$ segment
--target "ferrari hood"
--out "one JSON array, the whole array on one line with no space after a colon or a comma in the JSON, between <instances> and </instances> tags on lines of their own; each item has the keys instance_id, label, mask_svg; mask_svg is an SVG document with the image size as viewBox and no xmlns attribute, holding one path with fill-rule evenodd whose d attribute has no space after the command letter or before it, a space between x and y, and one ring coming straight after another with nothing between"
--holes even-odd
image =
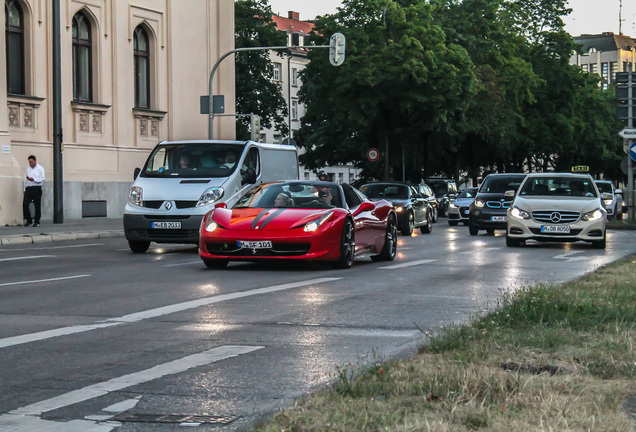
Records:
<instances>
[{"instance_id":1,"label":"ferrari hood","mask_svg":"<svg viewBox=\"0 0 636 432\"><path fill-rule=\"evenodd\" d=\"M287 230L295 228L302 227L307 223L317 219L326 213L334 210L332 209L306 209L284 208L242 208L238 209L215 209L213 216L214 221L224 228L231 230L257 230L270 231Z\"/></svg>"}]
</instances>

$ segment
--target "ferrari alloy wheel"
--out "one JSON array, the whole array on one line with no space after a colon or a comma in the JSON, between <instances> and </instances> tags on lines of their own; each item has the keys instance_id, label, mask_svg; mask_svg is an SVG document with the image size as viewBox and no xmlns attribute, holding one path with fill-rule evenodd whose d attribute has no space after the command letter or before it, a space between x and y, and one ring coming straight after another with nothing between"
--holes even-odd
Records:
<instances>
[{"instance_id":1,"label":"ferrari alloy wheel","mask_svg":"<svg viewBox=\"0 0 636 432\"><path fill-rule=\"evenodd\" d=\"M412 212L409 212L408 217L408 223L402 228L401 233L405 236L411 236L413 232L414 228L414 216Z\"/></svg>"},{"instance_id":2,"label":"ferrari alloy wheel","mask_svg":"<svg viewBox=\"0 0 636 432\"><path fill-rule=\"evenodd\" d=\"M426 220L426 224L420 227L420 232L424 234L428 234L432 232L433 225L432 217L430 213L427 213Z\"/></svg>"},{"instance_id":3,"label":"ferrari alloy wheel","mask_svg":"<svg viewBox=\"0 0 636 432\"><path fill-rule=\"evenodd\" d=\"M149 241L136 241L130 240L128 241L130 249L134 253L144 253L149 249L150 243Z\"/></svg>"},{"instance_id":4,"label":"ferrari alloy wheel","mask_svg":"<svg viewBox=\"0 0 636 432\"><path fill-rule=\"evenodd\" d=\"M350 220L346 220L343 229L340 247L340 256L338 260L332 263L333 267L341 269L347 269L351 267L354 261L355 249L355 233L353 225Z\"/></svg>"},{"instance_id":5,"label":"ferrari alloy wheel","mask_svg":"<svg viewBox=\"0 0 636 432\"><path fill-rule=\"evenodd\" d=\"M225 259L203 259L203 261L206 267L212 269L218 269L225 268L228 264L229 260Z\"/></svg>"},{"instance_id":6,"label":"ferrari alloy wheel","mask_svg":"<svg viewBox=\"0 0 636 432\"><path fill-rule=\"evenodd\" d=\"M392 217L388 222L385 236L385 240L384 245L380 254L378 255L371 256L372 260L377 261L390 261L394 260L397 252L397 228L395 222Z\"/></svg>"}]
</instances>

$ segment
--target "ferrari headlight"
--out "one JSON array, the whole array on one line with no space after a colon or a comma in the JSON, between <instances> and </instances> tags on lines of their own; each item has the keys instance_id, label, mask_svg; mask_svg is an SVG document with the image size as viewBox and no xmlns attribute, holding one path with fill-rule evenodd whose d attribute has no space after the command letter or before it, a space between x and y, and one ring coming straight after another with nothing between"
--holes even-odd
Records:
<instances>
[{"instance_id":1,"label":"ferrari headlight","mask_svg":"<svg viewBox=\"0 0 636 432\"><path fill-rule=\"evenodd\" d=\"M313 232L317 230L322 224L332 217L333 213L334 212L328 212L321 216L320 218L310 222L305 225L304 230L306 232Z\"/></svg>"},{"instance_id":2,"label":"ferrari headlight","mask_svg":"<svg viewBox=\"0 0 636 432\"><path fill-rule=\"evenodd\" d=\"M217 223L210 219L206 224L205 226L205 230L208 232L212 232L215 231L218 226Z\"/></svg>"},{"instance_id":3,"label":"ferrari headlight","mask_svg":"<svg viewBox=\"0 0 636 432\"><path fill-rule=\"evenodd\" d=\"M399 206L395 208L396 212L399 213L403 212L404 208L401 206Z\"/></svg>"},{"instance_id":4,"label":"ferrari headlight","mask_svg":"<svg viewBox=\"0 0 636 432\"><path fill-rule=\"evenodd\" d=\"M476 199L474 202L475 206L480 208L483 207L484 207L485 203L486 202L480 199Z\"/></svg>"},{"instance_id":5,"label":"ferrari headlight","mask_svg":"<svg viewBox=\"0 0 636 432\"><path fill-rule=\"evenodd\" d=\"M590 212L586 213L582 216L582 220L592 222L592 221L596 221L603 218L603 212L599 209L597 209Z\"/></svg>"},{"instance_id":6,"label":"ferrari headlight","mask_svg":"<svg viewBox=\"0 0 636 432\"><path fill-rule=\"evenodd\" d=\"M205 190L197 202L196 207L199 207L211 204L223 197L224 191L222 187L212 187Z\"/></svg>"},{"instance_id":7,"label":"ferrari headlight","mask_svg":"<svg viewBox=\"0 0 636 432\"><path fill-rule=\"evenodd\" d=\"M510 213L512 217L514 217L520 219L529 219L531 218L530 214L526 211L522 210L521 209L517 207L513 207Z\"/></svg>"},{"instance_id":8,"label":"ferrari headlight","mask_svg":"<svg viewBox=\"0 0 636 432\"><path fill-rule=\"evenodd\" d=\"M129 202L134 205L139 206L143 206L143 198L142 200L143 193L142 188L137 186L133 186L130 191L129 196Z\"/></svg>"}]
</instances>

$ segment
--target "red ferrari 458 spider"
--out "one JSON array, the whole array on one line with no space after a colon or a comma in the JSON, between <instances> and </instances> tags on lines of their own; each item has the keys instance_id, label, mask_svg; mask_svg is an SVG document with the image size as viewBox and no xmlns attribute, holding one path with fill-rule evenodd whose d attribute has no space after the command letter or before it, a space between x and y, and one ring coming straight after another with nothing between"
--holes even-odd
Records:
<instances>
[{"instance_id":1,"label":"red ferrari 458 spider","mask_svg":"<svg viewBox=\"0 0 636 432\"><path fill-rule=\"evenodd\" d=\"M385 200L371 201L350 185L316 181L289 181L262 184L249 189L231 209L220 203L203 218L199 238L199 255L208 268L221 268L226 266L230 260L255 261L266 259L286 259L317 260L329 262L336 268L351 268L355 255L371 253L374 260L394 260L397 249L397 217L392 204Z\"/></svg>"}]
</instances>

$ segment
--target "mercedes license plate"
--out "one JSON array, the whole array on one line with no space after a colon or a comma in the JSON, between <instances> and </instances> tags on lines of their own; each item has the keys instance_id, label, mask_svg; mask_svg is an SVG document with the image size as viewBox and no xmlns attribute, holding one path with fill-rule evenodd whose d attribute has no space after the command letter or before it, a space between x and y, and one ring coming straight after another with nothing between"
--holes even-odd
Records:
<instances>
[{"instance_id":1,"label":"mercedes license plate","mask_svg":"<svg viewBox=\"0 0 636 432\"><path fill-rule=\"evenodd\" d=\"M181 229L181 222L152 222L151 224L151 228L156 229Z\"/></svg>"},{"instance_id":2,"label":"mercedes license plate","mask_svg":"<svg viewBox=\"0 0 636 432\"><path fill-rule=\"evenodd\" d=\"M237 241L238 246L245 249L267 249L272 247L272 245L271 241Z\"/></svg>"},{"instance_id":3,"label":"mercedes license plate","mask_svg":"<svg viewBox=\"0 0 636 432\"><path fill-rule=\"evenodd\" d=\"M569 234L570 232L570 226L548 226L542 225L541 228L541 232L544 233L558 233Z\"/></svg>"},{"instance_id":4,"label":"mercedes license plate","mask_svg":"<svg viewBox=\"0 0 636 432\"><path fill-rule=\"evenodd\" d=\"M507 220L507 216L492 216L491 219L491 221L496 222L506 222Z\"/></svg>"}]
</instances>

